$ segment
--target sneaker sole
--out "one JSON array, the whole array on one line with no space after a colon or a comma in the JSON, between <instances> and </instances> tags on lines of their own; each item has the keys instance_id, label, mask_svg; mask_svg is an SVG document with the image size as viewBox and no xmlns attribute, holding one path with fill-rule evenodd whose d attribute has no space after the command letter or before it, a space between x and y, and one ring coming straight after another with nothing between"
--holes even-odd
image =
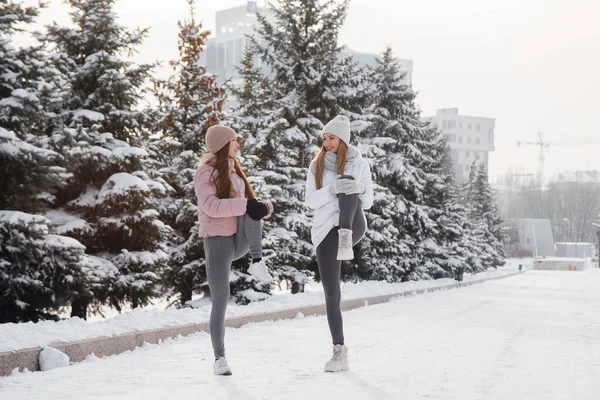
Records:
<instances>
[{"instance_id":1,"label":"sneaker sole","mask_svg":"<svg viewBox=\"0 0 600 400\"><path fill-rule=\"evenodd\" d=\"M266 280L261 279L257 276L252 273L253 272L248 271L253 278L260 282L267 283L272 282L273 280L272 276L270 279Z\"/></svg>"},{"instance_id":2,"label":"sneaker sole","mask_svg":"<svg viewBox=\"0 0 600 400\"><path fill-rule=\"evenodd\" d=\"M224 373L220 374L219 374L215 372L214 374L217 375L224 376L228 376L232 375L232 372L230 371L225 371Z\"/></svg>"},{"instance_id":3,"label":"sneaker sole","mask_svg":"<svg viewBox=\"0 0 600 400\"><path fill-rule=\"evenodd\" d=\"M268 280L264 280L259 278L254 275L251 274L252 277L258 281L262 283L269 283L273 282L273 278L272 278Z\"/></svg>"},{"instance_id":4,"label":"sneaker sole","mask_svg":"<svg viewBox=\"0 0 600 400\"><path fill-rule=\"evenodd\" d=\"M345 371L349 371L349 367L347 364L346 366L342 366L341 369L337 370L330 370L324 369L324 372L329 373L341 372Z\"/></svg>"},{"instance_id":5,"label":"sneaker sole","mask_svg":"<svg viewBox=\"0 0 600 400\"><path fill-rule=\"evenodd\" d=\"M250 267L247 272L255 279L260 282L267 283L273 282L273 278L271 275L270 279L266 280L261 279L251 271Z\"/></svg>"}]
</instances>

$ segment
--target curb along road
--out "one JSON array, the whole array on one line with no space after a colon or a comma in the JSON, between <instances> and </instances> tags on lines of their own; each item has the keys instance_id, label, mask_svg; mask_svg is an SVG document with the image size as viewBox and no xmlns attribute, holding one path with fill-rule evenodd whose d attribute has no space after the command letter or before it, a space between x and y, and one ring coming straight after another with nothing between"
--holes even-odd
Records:
<instances>
[{"instance_id":1,"label":"curb along road","mask_svg":"<svg viewBox=\"0 0 600 400\"><path fill-rule=\"evenodd\" d=\"M162 340L179 336L185 336L199 332L208 332L210 323L206 322L168 327L144 331L127 333L111 337L106 336L65 343L55 343L48 345L66 354L72 362L82 362L91 352L100 357L118 354L135 348L147 343L155 344ZM307 316L314 315L326 315L325 304L314 306L305 306L271 312L234 317L226 319L226 326L238 328L246 324L273 320L294 319L299 312ZM39 371L39 355L42 350L41 347L30 348L0 353L0 377L10 375L13 370L17 368L21 372L25 367L30 371ZM342 301L341 308L345 311L388 302L392 298L448 289L459 288L459 283L454 283L425 289L409 290L390 294L346 300ZM519 271L510 274L489 278L483 278L462 283L463 287L487 281L505 278L519 274Z\"/></svg>"}]
</instances>

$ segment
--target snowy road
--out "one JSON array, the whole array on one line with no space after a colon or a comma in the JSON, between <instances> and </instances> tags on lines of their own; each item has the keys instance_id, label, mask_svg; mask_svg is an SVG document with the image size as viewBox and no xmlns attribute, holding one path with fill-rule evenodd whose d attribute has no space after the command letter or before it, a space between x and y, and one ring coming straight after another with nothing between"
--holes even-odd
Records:
<instances>
[{"instance_id":1,"label":"snowy road","mask_svg":"<svg viewBox=\"0 0 600 400\"><path fill-rule=\"evenodd\" d=\"M234 374L230 377L218 377L211 374L212 359L208 334L200 334L104 359L99 359L41 373L20 374L0 379L0 399L228 399L442 399L446 400L491 399L506 400L597 399L600 392L600 271L592 270L585 272L528 272L521 275L460 289L400 299L386 304L345 312L346 341L349 348L351 372L336 374L322 373L323 365L330 355L329 335L325 317L309 317L287 321L252 324L226 333L227 354Z\"/></svg>"}]
</instances>

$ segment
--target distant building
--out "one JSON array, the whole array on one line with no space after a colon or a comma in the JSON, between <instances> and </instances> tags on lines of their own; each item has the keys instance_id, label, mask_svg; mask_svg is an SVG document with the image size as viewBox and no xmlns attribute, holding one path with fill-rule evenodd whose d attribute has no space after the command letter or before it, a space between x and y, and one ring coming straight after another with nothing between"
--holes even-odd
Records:
<instances>
[{"instance_id":1,"label":"distant building","mask_svg":"<svg viewBox=\"0 0 600 400\"><path fill-rule=\"evenodd\" d=\"M542 219L529 219L515 219L510 221L509 225L514 228L518 233L519 248L530 251L533 256L543 256L552 257L556 256L556 253L553 234L550 220Z\"/></svg>"},{"instance_id":2,"label":"distant building","mask_svg":"<svg viewBox=\"0 0 600 400\"><path fill-rule=\"evenodd\" d=\"M230 78L234 78L238 76L236 66L238 66L243 56L248 40L247 35L252 35L258 22L257 13L264 15L268 18L273 18L272 12L268 8L258 7L256 1L248 1L246 5L230 8L216 12L216 30L213 32L215 36L207 40L205 51L201 52L200 62L207 67L208 72L217 75L220 81Z\"/></svg>"},{"instance_id":3,"label":"distant building","mask_svg":"<svg viewBox=\"0 0 600 400\"><path fill-rule=\"evenodd\" d=\"M556 184L565 183L578 183L583 184L587 183L594 184L600 184L600 171L591 170L589 171L575 171L563 172L557 175L557 177L550 183L558 183Z\"/></svg>"},{"instance_id":4,"label":"distant building","mask_svg":"<svg viewBox=\"0 0 600 400\"><path fill-rule=\"evenodd\" d=\"M576 258L584 257L591 257L593 254L594 243L580 242L576 243L570 242L560 242L556 244L556 257L578 257Z\"/></svg>"},{"instance_id":5,"label":"distant building","mask_svg":"<svg viewBox=\"0 0 600 400\"><path fill-rule=\"evenodd\" d=\"M423 120L435 125L447 139L450 149L450 155L453 165L453 169L457 185L461 186L468 180L471 167L474 161L477 165L482 163L485 165L486 171L489 170L489 152L494 151L495 123L495 119L491 118L476 117L463 115L459 115L458 108L449 108L447 109L438 109L436 116L430 117L424 117Z\"/></svg>"},{"instance_id":6,"label":"distant building","mask_svg":"<svg viewBox=\"0 0 600 400\"><path fill-rule=\"evenodd\" d=\"M270 21L274 21L274 16L270 8L258 7L256 1L248 1L246 5L238 6L216 12L216 28L213 32L215 36L207 40L206 49L201 55L200 62L207 67L208 72L217 75L219 80L236 79L239 75L237 68L243 56L248 40L247 35L254 35L254 27L258 24L257 13L263 15ZM375 65L376 54L355 52L349 49L342 51L342 56L351 54L358 63L365 65ZM404 82L408 85L412 85L413 62L409 60L398 60L404 75Z\"/></svg>"}]
</instances>

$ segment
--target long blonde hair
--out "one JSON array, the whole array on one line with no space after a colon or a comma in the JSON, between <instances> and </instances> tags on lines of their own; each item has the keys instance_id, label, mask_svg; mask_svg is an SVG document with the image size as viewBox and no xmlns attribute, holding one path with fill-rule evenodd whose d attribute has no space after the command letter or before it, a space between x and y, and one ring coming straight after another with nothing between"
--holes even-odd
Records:
<instances>
[{"instance_id":1,"label":"long blonde hair","mask_svg":"<svg viewBox=\"0 0 600 400\"><path fill-rule=\"evenodd\" d=\"M316 182L316 189L321 189L323 186L323 175L325 160L325 156L327 151L323 145L319 152L315 156L313 160L315 169L314 171ZM347 156L347 145L341 140L337 153L337 175L343 175L344 173Z\"/></svg>"},{"instance_id":2,"label":"long blonde hair","mask_svg":"<svg viewBox=\"0 0 600 400\"><path fill-rule=\"evenodd\" d=\"M232 195L232 183L229 171L229 146L226 145L220 150L216 154L213 171L211 177L215 185L217 192L217 197L220 199L229 199ZM245 197L248 199L255 199L256 195L249 182L238 160L234 158L234 168L239 177L240 176L244 183L245 187ZM215 171L218 173L217 177L214 176Z\"/></svg>"}]
</instances>

